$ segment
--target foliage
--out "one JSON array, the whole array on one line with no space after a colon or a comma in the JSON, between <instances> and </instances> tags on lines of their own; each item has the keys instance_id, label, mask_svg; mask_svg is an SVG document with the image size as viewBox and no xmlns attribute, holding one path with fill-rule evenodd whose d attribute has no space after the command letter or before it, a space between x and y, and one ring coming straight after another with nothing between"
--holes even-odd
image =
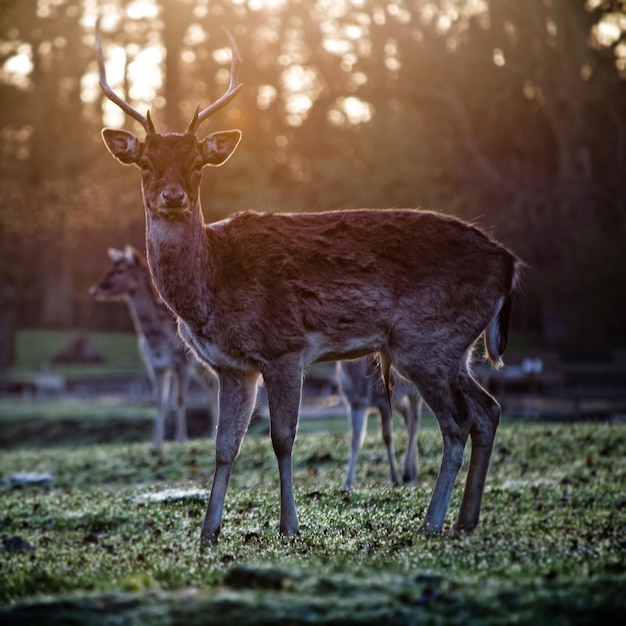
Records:
<instances>
[{"instance_id":1,"label":"foliage","mask_svg":"<svg viewBox=\"0 0 626 626\"><path fill-rule=\"evenodd\" d=\"M226 502L223 533L217 546L199 552L198 539L212 467L213 442L197 440L187 445L169 444L158 450L142 444L5 452L0 458L0 473L5 481L0 531L6 549L0 552L1 623L44 620L48 623L188 623L223 623L227 617L248 624L291 623L534 623L559 624L622 623L626 610L623 592L626 567L625 523L626 431L620 424L531 425L505 421L498 436L479 528L470 536L421 536L416 533L435 480L440 451L440 435L430 422L420 433L421 470L419 487L387 487L387 468L378 432L368 433L359 468L357 486L347 495L340 488L349 441L346 433L301 433L295 447L294 476L302 530L301 536L287 540L277 537L278 475L268 437L247 436L236 464ZM47 486L11 487L8 476L25 470L52 473L56 480ZM457 486L451 508L460 506ZM398 450L406 442L398 429ZM171 498L150 498L164 490Z\"/></svg>"},{"instance_id":2,"label":"foliage","mask_svg":"<svg viewBox=\"0 0 626 626\"><path fill-rule=\"evenodd\" d=\"M158 128L183 129L197 103L222 93L225 67L223 25L235 33L243 60L241 77L245 87L231 107L216 118L213 128L240 127L245 136L237 155L223 169L207 174L202 195L208 220L219 219L239 209L314 210L351 206L422 206L460 215L485 226L533 266L525 296L513 321L520 330L543 331L544 341L568 356L599 356L625 337L619 308L612 305L614 289L625 277L624 123L626 107L621 3L527 0L432 2L409 0L328 3L323 0L276 2L154 0L154 4L107 0L98 4L103 17L105 54L117 71L113 86L142 110L150 106ZM3 140L0 155L0 281L12 286L19 325L119 329L128 321L123 310L93 304L86 290L100 273L106 248L130 243L141 249L144 231L138 176L113 162L98 138L102 122L132 124L113 117L97 89L92 34L95 5L72 0L44 3L5 1L0 19L0 132ZM145 49L163 64L146 87L137 87L149 72L137 70Z\"/></svg>"}]
</instances>

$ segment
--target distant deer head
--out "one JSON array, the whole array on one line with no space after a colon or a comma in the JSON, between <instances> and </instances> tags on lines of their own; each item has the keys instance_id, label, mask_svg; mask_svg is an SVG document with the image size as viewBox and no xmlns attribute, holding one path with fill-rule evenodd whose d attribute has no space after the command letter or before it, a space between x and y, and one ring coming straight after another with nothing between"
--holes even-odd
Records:
<instances>
[{"instance_id":1,"label":"distant deer head","mask_svg":"<svg viewBox=\"0 0 626 626\"><path fill-rule=\"evenodd\" d=\"M149 271L145 262L136 255L134 249L130 246L126 246L123 251L113 248L108 248L108 256L114 262L109 270L90 290L91 295L98 300L118 300L137 291L149 278Z\"/></svg>"},{"instance_id":2,"label":"distant deer head","mask_svg":"<svg viewBox=\"0 0 626 626\"><path fill-rule=\"evenodd\" d=\"M135 134L122 130L106 128L102 131L103 140L111 154L122 163L136 165L141 169L142 187L146 209L157 215L173 220L189 215L198 204L198 195L202 172L205 166L220 166L228 160L241 140L241 130L230 130L215 132L200 141L196 136L199 126L211 116L233 100L243 86L238 80L238 69L241 61L233 36L227 31L232 53L230 84L226 92L217 100L200 111L198 106L185 132L160 134L156 132L149 111L145 117L116 94L107 83L101 41L99 19L96 23L96 45L100 85L106 96L126 113L141 124L146 132L145 140L141 141Z\"/></svg>"}]
</instances>

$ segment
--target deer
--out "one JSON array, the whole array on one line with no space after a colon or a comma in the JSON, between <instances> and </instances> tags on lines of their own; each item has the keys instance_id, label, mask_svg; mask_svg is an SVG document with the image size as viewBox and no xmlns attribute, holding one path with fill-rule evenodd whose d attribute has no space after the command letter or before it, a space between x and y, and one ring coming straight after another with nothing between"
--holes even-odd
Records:
<instances>
[{"instance_id":1,"label":"deer","mask_svg":"<svg viewBox=\"0 0 626 626\"><path fill-rule=\"evenodd\" d=\"M375 358L365 357L360 359L337 362L337 375L340 393L347 410L350 423L351 445L346 473L342 489L349 492L355 480L358 457L364 441L369 408L375 408L380 415L382 436L386 449L390 470L392 485L398 485L402 482L409 483L416 481L419 468L417 446L417 438L420 422L423 401L416 388L412 383L392 371L389 382L390 389L383 384L380 368ZM394 410L402 415L407 431L407 448L404 459L402 478L397 467L392 436L392 423Z\"/></svg>"},{"instance_id":2,"label":"deer","mask_svg":"<svg viewBox=\"0 0 626 626\"><path fill-rule=\"evenodd\" d=\"M108 255L113 263L101 279L90 288L89 292L97 301L126 301L138 339L138 349L147 371L157 400L157 409L154 428L153 445L158 448L163 444L165 436L165 421L170 402L170 393L175 399L175 439L180 443L188 440L186 410L188 388L192 379L198 380L208 391L213 405L216 395L216 385L213 374L198 362L178 336L175 318L163 302L154 287L146 260L134 247L128 245L122 250L108 248ZM214 437L216 427L217 407L212 405L210 411L209 438Z\"/></svg>"},{"instance_id":3,"label":"deer","mask_svg":"<svg viewBox=\"0 0 626 626\"><path fill-rule=\"evenodd\" d=\"M144 139L125 129L104 128L101 135L109 152L121 163L139 167L145 215L147 259L157 292L177 317L179 334L198 357L217 374L219 414L212 485L200 536L201 549L218 541L228 483L251 415L260 379L265 386L270 416L270 438L278 466L280 502L279 533L283 536L298 536L300 528L294 493L292 461L299 416L303 371L307 364L379 355L383 380L388 386L391 367L415 385L437 419L443 442L440 467L419 533L441 533L455 482L462 465L467 438L471 438L471 454L459 512L450 532L471 531L476 527L500 415L500 406L473 376L470 360L475 342L483 336L487 359L498 368L506 347L513 297L519 286L524 262L478 227L452 216L421 209L352 209L294 213L238 211L223 220L205 223L198 194L204 169L225 165L243 137L240 129L218 130L199 140L199 126L231 102L244 85L237 79L241 62L234 37L227 32L231 50L230 80L225 92L202 110L198 106L185 132L157 132L148 110L146 117L117 95L107 83L99 29L96 23L96 48L102 93L144 128Z\"/></svg>"}]
</instances>

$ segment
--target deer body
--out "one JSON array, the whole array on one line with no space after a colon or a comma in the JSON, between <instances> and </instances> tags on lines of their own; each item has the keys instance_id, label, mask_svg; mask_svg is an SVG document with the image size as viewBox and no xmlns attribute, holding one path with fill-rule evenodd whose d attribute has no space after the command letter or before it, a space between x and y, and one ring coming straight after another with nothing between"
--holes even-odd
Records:
<instances>
[{"instance_id":1,"label":"deer body","mask_svg":"<svg viewBox=\"0 0 626 626\"><path fill-rule=\"evenodd\" d=\"M414 210L356 210L306 214L240 213L218 223L204 224L198 196L203 166L223 165L237 147L242 133L237 130L216 132L199 141L195 135L198 125L237 94L238 55L234 43L230 85L225 96L195 115L185 134L158 134L150 121L118 98L107 85L98 37L100 81L106 95L144 125L147 135L144 142L128 131L105 129L102 136L110 152L123 163L140 167L145 210L148 262L158 292L179 319L179 333L201 359L215 370L219 380L219 422L216 441L216 465L209 502L201 533L202 541L215 542L220 532L223 506L232 467L251 415L260 377L266 386L272 443L278 463L280 486L280 533L294 536L299 530L292 480L292 450L297 428L304 366L317 361L351 359L378 352L386 380L392 366L415 385L438 419L444 444L440 471L422 527L424 531L441 531L468 435L473 439L470 466L459 515L453 528L469 530L476 525L500 412L498 404L476 381L467 367L473 343L484 333L489 359L498 364L505 347L511 303L521 265L515 256L477 229L458 220L433 213Z\"/></svg>"},{"instance_id":2,"label":"deer body","mask_svg":"<svg viewBox=\"0 0 626 626\"><path fill-rule=\"evenodd\" d=\"M175 398L176 420L175 438L179 441L187 441L186 406L188 387L192 377L200 381L214 399L216 388L212 380L213 376L190 355L188 350L178 336L175 318L160 298L153 285L147 264L140 253L128 245L123 251L111 248L108 252L113 264L101 279L89 291L98 300L123 300L127 303L138 339L139 352L151 380L157 400L157 410L153 440L155 447L163 444L165 420L171 396ZM214 436L217 410L214 406L210 412L212 420L209 429L210 436Z\"/></svg>"},{"instance_id":3,"label":"deer body","mask_svg":"<svg viewBox=\"0 0 626 626\"><path fill-rule=\"evenodd\" d=\"M341 396L347 408L351 430L351 447L343 489L348 490L354 485L358 456L364 441L369 409L375 408L380 414L382 435L386 448L392 484L396 485L402 481L412 482L416 480L418 473L417 437L421 416L422 400L414 385L404 378L394 375L390 381L391 391L389 396L382 379L379 365L373 357L354 360L337 362L337 372ZM392 436L392 423L394 410L399 412L403 417L407 431L407 448L404 459L402 478L397 468Z\"/></svg>"},{"instance_id":4,"label":"deer body","mask_svg":"<svg viewBox=\"0 0 626 626\"><path fill-rule=\"evenodd\" d=\"M498 362L505 339L508 311L519 265L515 257L476 229L457 220L432 213L412 210L363 210L308 214L237 214L221 222L204 226L198 204L188 216L167 218L146 209L148 258L155 283L164 299L179 317L179 333L198 355L216 371L220 384L216 472L201 537L213 542L220 532L222 508L230 473L253 407L260 376L267 389L272 440L279 464L281 491L280 533L293 536L299 530L291 476L291 460L298 419L303 367L316 361L356 358L374 352L414 383L437 416L444 440L442 465L423 529L440 531L469 434L473 442L469 477L456 528L469 529L475 527L500 411L496 401L472 378L467 362L472 346L484 330L491 359Z\"/></svg>"},{"instance_id":5,"label":"deer body","mask_svg":"<svg viewBox=\"0 0 626 626\"><path fill-rule=\"evenodd\" d=\"M464 352L487 325L505 291L513 267L501 268L501 275L492 277L482 269L508 254L479 232L453 219L431 213L408 210L359 210L309 214L276 214L242 213L205 227L198 216L189 218L185 223L162 222L160 217L147 213L148 262L161 295L181 319L181 335L213 366L260 372L265 364L287 354L297 354L303 364L356 357L391 349L410 335L415 348L424 349L433 341L433 330L441 332L441 312L460 327L450 334L462 334L460 349ZM464 300L481 300L490 289L497 292L490 307L477 316L473 306L464 311ZM460 305L437 313L452 291ZM449 248L459 247L451 261ZM184 256L185 263L172 262Z\"/></svg>"}]
</instances>

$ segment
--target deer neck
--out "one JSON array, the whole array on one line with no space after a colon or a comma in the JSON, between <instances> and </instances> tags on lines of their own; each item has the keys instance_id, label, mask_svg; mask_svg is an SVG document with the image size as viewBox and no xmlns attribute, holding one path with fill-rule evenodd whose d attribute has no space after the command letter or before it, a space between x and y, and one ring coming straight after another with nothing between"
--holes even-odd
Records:
<instances>
[{"instance_id":1,"label":"deer neck","mask_svg":"<svg viewBox=\"0 0 626 626\"><path fill-rule=\"evenodd\" d=\"M146 210L146 227L147 257L154 283L161 297L170 308L190 325L198 328L206 323L209 317L212 288L210 253L205 226L199 201L190 213L177 219L167 219Z\"/></svg>"},{"instance_id":2,"label":"deer neck","mask_svg":"<svg viewBox=\"0 0 626 626\"><path fill-rule=\"evenodd\" d=\"M162 315L163 305L159 300L151 284L149 275L146 272L146 280L134 291L125 297L134 326L138 335L144 335L148 329L161 326L162 320Z\"/></svg>"}]
</instances>

